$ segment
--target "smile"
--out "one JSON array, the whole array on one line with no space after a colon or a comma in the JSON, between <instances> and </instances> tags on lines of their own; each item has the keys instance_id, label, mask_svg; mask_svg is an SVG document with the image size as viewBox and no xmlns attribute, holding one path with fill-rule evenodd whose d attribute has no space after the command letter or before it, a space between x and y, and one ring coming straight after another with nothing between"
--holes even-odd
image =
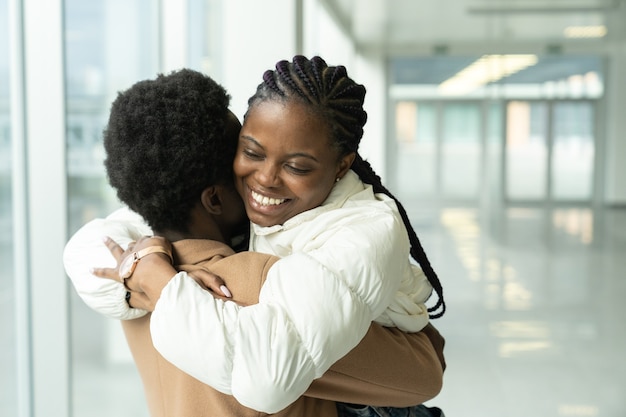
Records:
<instances>
[{"instance_id":1,"label":"smile","mask_svg":"<svg viewBox=\"0 0 626 417\"><path fill-rule=\"evenodd\" d=\"M286 200L285 198L281 199L271 198L264 196L261 195L253 191L251 191L251 195L254 200L255 201L259 204L265 206L274 206L279 205L285 202Z\"/></svg>"}]
</instances>

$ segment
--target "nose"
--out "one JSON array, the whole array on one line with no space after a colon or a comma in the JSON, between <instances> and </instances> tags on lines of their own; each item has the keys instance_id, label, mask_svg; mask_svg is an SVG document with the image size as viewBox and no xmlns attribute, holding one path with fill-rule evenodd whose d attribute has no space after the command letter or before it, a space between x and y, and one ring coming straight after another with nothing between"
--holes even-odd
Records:
<instances>
[{"instance_id":1,"label":"nose","mask_svg":"<svg viewBox=\"0 0 626 417\"><path fill-rule=\"evenodd\" d=\"M274 164L266 160L261 167L257 170L256 174L256 179L259 185L266 187L275 187L279 184L280 180L279 172L280 168Z\"/></svg>"}]
</instances>

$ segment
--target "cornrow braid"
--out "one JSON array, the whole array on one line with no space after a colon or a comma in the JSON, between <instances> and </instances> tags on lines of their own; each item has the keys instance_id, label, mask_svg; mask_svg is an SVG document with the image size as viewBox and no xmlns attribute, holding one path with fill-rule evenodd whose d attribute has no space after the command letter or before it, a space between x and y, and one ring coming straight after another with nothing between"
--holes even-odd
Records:
<instances>
[{"instance_id":1,"label":"cornrow braid","mask_svg":"<svg viewBox=\"0 0 626 417\"><path fill-rule=\"evenodd\" d=\"M263 78L264 82L263 85L264 85L272 91L280 96L284 96L284 92L280 89L276 83L276 78L275 72L271 70L268 70L264 73Z\"/></svg>"},{"instance_id":2,"label":"cornrow braid","mask_svg":"<svg viewBox=\"0 0 626 417\"><path fill-rule=\"evenodd\" d=\"M410 254L420 265L438 297L437 303L428 309L430 318L434 319L443 316L446 309L441 282L431 265L403 206L398 200L382 183L380 178L374 171L369 163L358 154L358 149L363 133L363 127L367 120L367 114L363 108L366 88L348 77L345 66L328 66L321 57L316 56L310 59L299 55L294 57L292 62L284 60L277 63L275 71L268 71L264 74L263 81L257 88L256 92L248 101L249 109L259 102L270 100L284 100L296 99L308 105L324 119L330 128L334 145L339 149L340 157L354 152L356 156L351 168L363 182L372 185L374 193L383 193L395 201L408 234L411 246Z\"/></svg>"},{"instance_id":3,"label":"cornrow braid","mask_svg":"<svg viewBox=\"0 0 626 417\"><path fill-rule=\"evenodd\" d=\"M317 99L319 96L319 94L315 84L310 80L305 71L306 62L305 58L301 56L297 56L294 60L294 68L297 74L299 79L304 83L308 91L311 95ZM317 83L318 81L317 79L313 80ZM315 77L315 74L312 75Z\"/></svg>"},{"instance_id":4,"label":"cornrow braid","mask_svg":"<svg viewBox=\"0 0 626 417\"><path fill-rule=\"evenodd\" d=\"M323 86L322 78L322 74L320 72L320 66L318 65L312 65L311 68L312 73L315 79L315 84L318 86ZM317 60L315 59L320 57L314 57L313 60Z\"/></svg>"},{"instance_id":5,"label":"cornrow braid","mask_svg":"<svg viewBox=\"0 0 626 417\"><path fill-rule=\"evenodd\" d=\"M288 61L281 61L276 65L277 73L277 78L283 82L287 84L290 89L295 92L301 97L308 97L296 82L301 80L296 73L296 80L292 76L292 67Z\"/></svg>"}]
</instances>

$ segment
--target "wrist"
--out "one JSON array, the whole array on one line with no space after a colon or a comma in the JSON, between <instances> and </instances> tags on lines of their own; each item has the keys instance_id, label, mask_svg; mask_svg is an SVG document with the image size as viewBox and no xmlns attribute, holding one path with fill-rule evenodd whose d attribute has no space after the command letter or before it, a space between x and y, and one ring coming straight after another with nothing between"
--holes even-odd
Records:
<instances>
[{"instance_id":1,"label":"wrist","mask_svg":"<svg viewBox=\"0 0 626 417\"><path fill-rule=\"evenodd\" d=\"M120 264L118 272L120 281L123 283L132 276L140 260L149 255L159 253L167 255L170 263L173 263L173 257L170 248L165 248L159 245L149 246L137 250L125 257Z\"/></svg>"},{"instance_id":2,"label":"wrist","mask_svg":"<svg viewBox=\"0 0 626 417\"><path fill-rule=\"evenodd\" d=\"M162 290L176 274L177 272L173 266L171 259L165 253L154 253L144 257L142 261L137 265L133 279L136 279L139 289L144 293L152 300L156 302Z\"/></svg>"}]
</instances>

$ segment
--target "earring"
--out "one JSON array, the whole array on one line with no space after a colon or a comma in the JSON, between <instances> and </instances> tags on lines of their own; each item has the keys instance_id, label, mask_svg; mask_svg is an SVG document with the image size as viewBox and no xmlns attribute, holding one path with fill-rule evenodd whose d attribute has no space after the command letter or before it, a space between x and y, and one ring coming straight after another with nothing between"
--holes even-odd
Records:
<instances>
[{"instance_id":1,"label":"earring","mask_svg":"<svg viewBox=\"0 0 626 417\"><path fill-rule=\"evenodd\" d=\"M338 181L342 178L338 177L335 179L335 182L340 182Z\"/></svg>"}]
</instances>

